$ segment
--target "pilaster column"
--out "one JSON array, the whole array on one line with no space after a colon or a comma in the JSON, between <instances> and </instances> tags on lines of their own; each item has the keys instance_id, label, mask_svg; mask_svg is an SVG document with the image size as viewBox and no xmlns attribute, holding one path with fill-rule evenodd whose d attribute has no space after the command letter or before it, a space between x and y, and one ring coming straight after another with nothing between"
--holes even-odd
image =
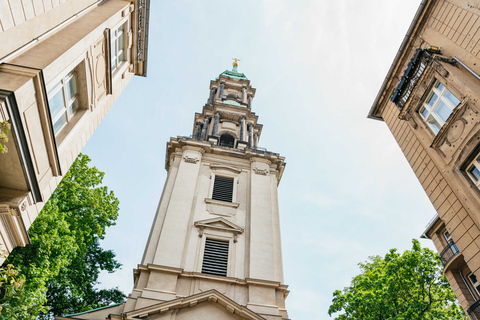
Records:
<instances>
[{"instance_id":1,"label":"pilaster column","mask_svg":"<svg viewBox=\"0 0 480 320\"><path fill-rule=\"evenodd\" d=\"M241 99L242 103L246 103L247 101L247 97L246 88L247 90L246 86L242 86L242 95Z\"/></svg>"},{"instance_id":2,"label":"pilaster column","mask_svg":"<svg viewBox=\"0 0 480 320\"><path fill-rule=\"evenodd\" d=\"M253 124L249 124L248 127L249 132L249 136L248 147L251 148L253 147Z\"/></svg>"},{"instance_id":3,"label":"pilaster column","mask_svg":"<svg viewBox=\"0 0 480 320\"><path fill-rule=\"evenodd\" d=\"M208 104L212 105L213 103L214 98L217 88L215 87L213 87L210 92L209 101L208 99Z\"/></svg>"},{"instance_id":4,"label":"pilaster column","mask_svg":"<svg viewBox=\"0 0 480 320\"><path fill-rule=\"evenodd\" d=\"M253 96L252 94L248 94L248 108L251 109L252 105Z\"/></svg>"},{"instance_id":5,"label":"pilaster column","mask_svg":"<svg viewBox=\"0 0 480 320\"><path fill-rule=\"evenodd\" d=\"M202 121L201 123L201 121L197 121L195 126L195 130L193 138L197 140L198 140L201 130Z\"/></svg>"},{"instance_id":6,"label":"pilaster column","mask_svg":"<svg viewBox=\"0 0 480 320\"><path fill-rule=\"evenodd\" d=\"M245 137L245 133L246 117L244 116L241 117L240 126L240 141L246 141Z\"/></svg>"},{"instance_id":7,"label":"pilaster column","mask_svg":"<svg viewBox=\"0 0 480 320\"><path fill-rule=\"evenodd\" d=\"M205 140L206 138L209 122L209 117L205 117L205 121L203 125L203 128L201 133L200 140Z\"/></svg>"},{"instance_id":8,"label":"pilaster column","mask_svg":"<svg viewBox=\"0 0 480 320\"><path fill-rule=\"evenodd\" d=\"M214 121L213 125L212 134L210 135L215 136L217 135L219 120L220 112L216 111L218 112L215 112Z\"/></svg>"},{"instance_id":9,"label":"pilaster column","mask_svg":"<svg viewBox=\"0 0 480 320\"><path fill-rule=\"evenodd\" d=\"M220 86L220 89L218 91L218 98L221 99L223 98L223 92L225 87L225 83L223 81Z\"/></svg>"}]
</instances>

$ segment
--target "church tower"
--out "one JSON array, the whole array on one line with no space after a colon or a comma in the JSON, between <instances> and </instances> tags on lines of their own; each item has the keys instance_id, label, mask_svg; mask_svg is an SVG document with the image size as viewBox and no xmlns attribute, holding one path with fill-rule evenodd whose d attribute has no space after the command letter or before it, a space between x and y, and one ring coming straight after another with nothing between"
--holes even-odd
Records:
<instances>
[{"instance_id":1,"label":"church tower","mask_svg":"<svg viewBox=\"0 0 480 320\"><path fill-rule=\"evenodd\" d=\"M246 76L238 71L238 64L235 60L232 71L226 70L214 81L210 81L210 93L201 113L196 113L191 136L171 138L167 144L166 165L168 175L141 263L135 271L135 285L124 309L128 319L143 315L147 318L164 319L289 319L285 307L285 299L288 293L287 286L283 284L283 272L277 188L285 166L284 157L259 147L258 143L262 128L257 116L251 109L255 92Z\"/></svg>"},{"instance_id":2,"label":"church tower","mask_svg":"<svg viewBox=\"0 0 480 320\"><path fill-rule=\"evenodd\" d=\"M284 157L258 146L262 125L258 123L258 117L251 109L255 92L246 76L238 71L238 63L236 58L232 70L226 70L215 80L210 82L210 93L201 113L196 113L191 136L179 136L167 142L166 167L168 174L141 263L134 272L134 287L125 304L105 308L81 314L84 319L163 319L167 320L208 319L262 319L275 320L288 319L285 300L289 292L284 284L277 188L285 166Z\"/></svg>"}]
</instances>

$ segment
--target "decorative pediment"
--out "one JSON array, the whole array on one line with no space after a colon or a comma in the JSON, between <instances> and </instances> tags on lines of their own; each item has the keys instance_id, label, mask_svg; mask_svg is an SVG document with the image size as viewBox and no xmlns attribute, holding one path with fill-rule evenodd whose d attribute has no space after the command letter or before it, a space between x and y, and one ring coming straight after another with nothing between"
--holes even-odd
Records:
<instances>
[{"instance_id":1,"label":"decorative pediment","mask_svg":"<svg viewBox=\"0 0 480 320\"><path fill-rule=\"evenodd\" d=\"M191 313L190 318L195 318L195 308L207 307L209 305L215 305L218 311L223 313L223 318L227 315L224 313L232 314L231 319L261 320L265 320L265 318L245 307L240 305L214 289L197 294L157 304L147 307L123 313L123 319L127 320L146 319L146 320L156 318L161 314L165 317L164 319L173 319L181 313L183 312L187 312ZM170 318L167 316L169 315L173 316ZM226 317L225 319L230 319L230 317Z\"/></svg>"},{"instance_id":2,"label":"decorative pediment","mask_svg":"<svg viewBox=\"0 0 480 320\"><path fill-rule=\"evenodd\" d=\"M219 217L218 218L214 218L195 222L194 225L198 228L202 230L206 228L219 230L226 231L239 234L244 232L244 229L229 221L223 218Z\"/></svg>"}]
</instances>

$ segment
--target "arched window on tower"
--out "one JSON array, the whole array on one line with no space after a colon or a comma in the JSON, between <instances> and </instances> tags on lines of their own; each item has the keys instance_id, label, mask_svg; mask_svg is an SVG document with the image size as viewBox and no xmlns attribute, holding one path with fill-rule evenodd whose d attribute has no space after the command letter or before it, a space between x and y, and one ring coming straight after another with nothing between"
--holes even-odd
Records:
<instances>
[{"instance_id":1,"label":"arched window on tower","mask_svg":"<svg viewBox=\"0 0 480 320\"><path fill-rule=\"evenodd\" d=\"M234 137L229 134L222 134L220 137L219 145L221 146L230 147L234 147Z\"/></svg>"}]
</instances>

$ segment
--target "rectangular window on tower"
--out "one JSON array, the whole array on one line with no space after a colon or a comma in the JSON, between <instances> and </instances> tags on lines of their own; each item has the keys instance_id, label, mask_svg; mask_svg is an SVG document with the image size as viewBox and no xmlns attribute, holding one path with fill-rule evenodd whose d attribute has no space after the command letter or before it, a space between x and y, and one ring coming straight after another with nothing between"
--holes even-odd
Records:
<instances>
[{"instance_id":1,"label":"rectangular window on tower","mask_svg":"<svg viewBox=\"0 0 480 320\"><path fill-rule=\"evenodd\" d=\"M213 188L212 199L215 200L223 201L228 202L233 202L233 196L234 178L231 178L219 176L215 176L214 184Z\"/></svg>"},{"instance_id":2,"label":"rectangular window on tower","mask_svg":"<svg viewBox=\"0 0 480 320\"><path fill-rule=\"evenodd\" d=\"M223 276L227 276L228 255L229 247L229 241L225 241L206 238L205 245L202 267L202 273Z\"/></svg>"}]
</instances>

